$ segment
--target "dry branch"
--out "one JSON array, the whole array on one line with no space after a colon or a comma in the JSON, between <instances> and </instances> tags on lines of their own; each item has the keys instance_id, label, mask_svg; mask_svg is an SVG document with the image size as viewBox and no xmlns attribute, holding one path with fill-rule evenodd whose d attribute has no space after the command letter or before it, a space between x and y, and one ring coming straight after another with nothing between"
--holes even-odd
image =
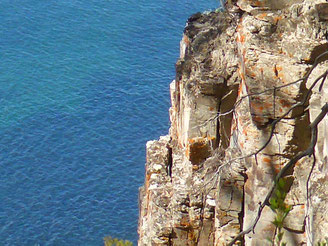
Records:
<instances>
[{"instance_id":1,"label":"dry branch","mask_svg":"<svg viewBox=\"0 0 328 246\"><path fill-rule=\"evenodd\" d=\"M263 202L260 205L258 211L257 216L252 224L245 230L239 233L228 245L228 246L232 246L236 241L246 234L254 230L257 223L260 218L262 211L266 205L269 205L269 201L273 193L276 186L277 181L285 174L288 169L294 165L302 158L306 156L310 156L314 153L314 149L317 142L317 127L318 125L326 115L328 112L328 103L326 103L321 109L320 113L310 125L311 131L311 141L307 149L306 150L299 153L286 164L277 175L274 182L273 183L271 188Z\"/></svg>"},{"instance_id":2,"label":"dry branch","mask_svg":"<svg viewBox=\"0 0 328 246\"><path fill-rule=\"evenodd\" d=\"M249 233L255 229L256 225L259 220L261 216L262 211L266 205L269 205L269 201L276 187L278 180L283 177L288 169L293 166L302 158L306 156L310 156L314 154L314 150L317 142L317 126L323 119L326 115L328 111L328 102L321 108L321 112L309 126L311 130L311 140L309 145L307 149L299 153L290 160L280 171L275 178L271 187L271 188L262 203L259 204L258 212L256 217L252 224L246 229L239 233L228 245L228 246L232 245L243 236ZM309 99L311 93L313 89L320 80L321 82L319 88L321 90L326 79L328 75L328 70L327 70L322 74L313 82L305 96L302 101L295 104L290 108L281 116L273 121L271 124L271 132L267 140L260 149L255 152L243 157L246 158L255 155L255 156L265 149L270 142L273 136L276 125L283 119L293 110L298 107L304 106ZM304 77L296 81L289 84L288 85L294 84L300 82L306 83L315 67L321 62L320 59L324 56L328 54L328 50L316 58L314 63L311 68ZM249 96L249 94L241 98L241 99ZM279 87L275 87L274 90L275 90ZM312 168L315 164L315 160ZM269 91L267 90L262 93Z\"/></svg>"}]
</instances>

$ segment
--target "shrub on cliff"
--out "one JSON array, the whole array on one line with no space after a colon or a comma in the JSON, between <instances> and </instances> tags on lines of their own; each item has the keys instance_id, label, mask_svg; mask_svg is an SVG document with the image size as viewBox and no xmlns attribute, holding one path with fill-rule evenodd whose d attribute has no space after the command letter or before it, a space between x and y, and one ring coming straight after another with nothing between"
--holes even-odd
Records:
<instances>
[{"instance_id":1,"label":"shrub on cliff","mask_svg":"<svg viewBox=\"0 0 328 246\"><path fill-rule=\"evenodd\" d=\"M131 246L134 244L130 241L126 240L122 240L115 238L110 237L112 236L107 236L103 238L104 242L104 245L107 246Z\"/></svg>"}]
</instances>

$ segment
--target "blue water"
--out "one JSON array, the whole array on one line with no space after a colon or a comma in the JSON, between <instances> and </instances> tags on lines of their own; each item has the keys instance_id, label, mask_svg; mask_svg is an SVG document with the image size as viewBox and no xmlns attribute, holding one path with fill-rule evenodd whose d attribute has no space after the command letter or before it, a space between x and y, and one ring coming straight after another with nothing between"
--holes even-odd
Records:
<instances>
[{"instance_id":1,"label":"blue water","mask_svg":"<svg viewBox=\"0 0 328 246\"><path fill-rule=\"evenodd\" d=\"M107 235L137 241L138 187L142 185L144 177L145 142L168 132L169 84L174 77L174 64L179 54L179 43L186 20L191 13L215 8L218 4L217 0L181 1L137 0L0 0L0 245L62 245L103 245L102 238Z\"/></svg>"}]
</instances>

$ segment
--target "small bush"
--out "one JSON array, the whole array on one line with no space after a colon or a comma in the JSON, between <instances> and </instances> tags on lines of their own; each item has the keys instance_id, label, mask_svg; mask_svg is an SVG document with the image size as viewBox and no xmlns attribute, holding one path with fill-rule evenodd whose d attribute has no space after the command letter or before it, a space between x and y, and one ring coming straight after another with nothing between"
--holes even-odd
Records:
<instances>
[{"instance_id":1,"label":"small bush","mask_svg":"<svg viewBox=\"0 0 328 246\"><path fill-rule=\"evenodd\" d=\"M133 246L133 243L130 241L126 240L122 240L115 238L110 237L112 236L107 236L103 238L104 242L104 245L107 246Z\"/></svg>"},{"instance_id":2,"label":"small bush","mask_svg":"<svg viewBox=\"0 0 328 246\"><path fill-rule=\"evenodd\" d=\"M286 246L286 243L282 242L283 234L284 234L282 228L283 230L284 221L286 217L293 207L288 205L284 202L287 194L285 191L286 181L282 178L280 178L277 183L275 191L273 196L271 197L270 202L270 207L275 214L276 215L274 221L272 222L276 227L276 231L275 238L274 240L270 240L273 244L274 245L282 246Z\"/></svg>"}]
</instances>

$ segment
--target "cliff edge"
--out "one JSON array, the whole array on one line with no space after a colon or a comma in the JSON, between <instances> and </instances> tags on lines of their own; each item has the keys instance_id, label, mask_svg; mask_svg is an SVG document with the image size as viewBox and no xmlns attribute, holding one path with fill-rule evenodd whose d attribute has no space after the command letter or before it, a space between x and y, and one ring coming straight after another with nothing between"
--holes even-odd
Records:
<instances>
[{"instance_id":1,"label":"cliff edge","mask_svg":"<svg viewBox=\"0 0 328 246\"><path fill-rule=\"evenodd\" d=\"M140 190L139 245L227 245L239 234L238 239L234 245L273 245L268 239L275 240L278 228L272 223L277 216L270 200L276 191L277 176L284 178L286 195L284 202L291 210L283 222L282 241L290 245L316 245L328 237L328 124L328 84L326 80L328 67L328 2L324 0L281 0L271 1L239 0L230 2L227 11L196 14L189 18L180 44L180 57L176 64L176 77L170 86L172 106L170 110L171 127L168 135L147 143L147 157L145 183Z\"/></svg>"}]
</instances>

